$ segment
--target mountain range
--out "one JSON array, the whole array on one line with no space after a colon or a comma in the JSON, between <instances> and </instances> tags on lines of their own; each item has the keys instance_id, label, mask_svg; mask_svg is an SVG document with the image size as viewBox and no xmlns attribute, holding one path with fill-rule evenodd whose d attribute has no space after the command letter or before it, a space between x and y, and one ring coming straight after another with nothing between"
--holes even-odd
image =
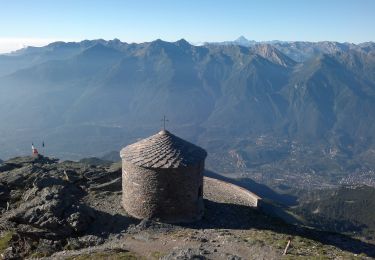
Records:
<instances>
[{"instance_id":1,"label":"mountain range","mask_svg":"<svg viewBox=\"0 0 375 260\"><path fill-rule=\"evenodd\" d=\"M182 39L176 42L155 41L137 44L130 44L115 40L87 40L80 42L56 42L43 47L29 47L0 57L0 158L29 153L32 141L44 153L66 159L77 159L90 156L99 156L159 131L162 125L161 119L165 114L168 119L167 128L181 137L205 147L209 152L208 165L220 172L239 172L267 162L275 162L292 157L299 152L306 164L312 163L313 158L327 158L328 164L311 166L314 171L321 169L328 171L333 167L338 171L353 171L364 166L375 167L375 43L356 44L329 42L251 42L242 37L235 42L212 43L196 46ZM43 140L47 146L41 148Z\"/></svg>"},{"instance_id":2,"label":"mountain range","mask_svg":"<svg viewBox=\"0 0 375 260\"><path fill-rule=\"evenodd\" d=\"M268 44L273 46L290 57L291 58L296 61L301 62L305 61L316 55L323 54L321 53L330 54L334 54L338 52L345 52L349 50L354 50L364 52L371 52L374 50L375 44L374 42L366 42L358 44L355 44L347 42L342 43L338 42L326 41L317 42L297 41L264 41L258 42L253 40L249 40L244 37L245 36L241 36L234 41L214 42L208 42L204 44L209 45L211 44L216 45L238 45L246 47L251 47L255 45L262 44Z\"/></svg>"}]
</instances>

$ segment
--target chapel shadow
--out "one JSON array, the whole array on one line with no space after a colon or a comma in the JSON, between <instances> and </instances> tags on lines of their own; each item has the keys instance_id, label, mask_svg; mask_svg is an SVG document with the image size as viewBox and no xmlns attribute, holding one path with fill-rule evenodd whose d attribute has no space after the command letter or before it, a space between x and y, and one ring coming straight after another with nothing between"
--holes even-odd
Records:
<instances>
[{"instance_id":1,"label":"chapel shadow","mask_svg":"<svg viewBox=\"0 0 375 260\"><path fill-rule=\"evenodd\" d=\"M375 257L375 245L341 234L313 229L297 225L292 225L285 222L281 219L267 214L258 209L243 205L216 202L205 199L205 210L204 215L201 220L193 223L171 224L156 223L146 224L142 224L144 221L136 219L125 214L118 214L112 215L103 211L94 210L95 218L89 229L85 233L107 238L111 234L119 234L123 232L137 232L150 229L153 233L159 229L173 230L174 228L208 229L226 229L245 230L249 229L268 230L277 233L284 234L292 238L298 236L319 242L323 244L334 246L342 250L358 254L364 253L370 257ZM147 223L152 222L148 220Z\"/></svg>"},{"instance_id":2,"label":"chapel shadow","mask_svg":"<svg viewBox=\"0 0 375 260\"><path fill-rule=\"evenodd\" d=\"M111 234L119 234L126 231L131 225L137 225L141 221L130 216L126 215L126 213L122 214L115 214L113 215L106 212L100 211L93 208L94 216L93 222L90 224L90 228L84 233L87 234L94 235L102 237L107 237Z\"/></svg>"},{"instance_id":3,"label":"chapel shadow","mask_svg":"<svg viewBox=\"0 0 375 260\"><path fill-rule=\"evenodd\" d=\"M187 224L181 224L181 226L194 229L233 229L244 230L248 229L269 230L276 233L285 234L292 238L298 236L319 242L323 244L334 246L342 250L351 252L355 254L359 254L364 253L370 257L375 257L375 245L344 235L338 233L328 232L301 226L302 225L294 225L286 223L282 219L275 217L263 212L259 209L241 205L226 203L221 203L208 200L205 200L205 213L202 219L198 222Z\"/></svg>"}]
</instances>

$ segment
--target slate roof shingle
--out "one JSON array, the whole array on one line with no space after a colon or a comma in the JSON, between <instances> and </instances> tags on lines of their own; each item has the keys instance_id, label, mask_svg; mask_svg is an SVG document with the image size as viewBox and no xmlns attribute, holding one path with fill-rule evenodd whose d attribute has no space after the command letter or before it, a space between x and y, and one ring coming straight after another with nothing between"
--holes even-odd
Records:
<instances>
[{"instance_id":1,"label":"slate roof shingle","mask_svg":"<svg viewBox=\"0 0 375 260\"><path fill-rule=\"evenodd\" d=\"M140 167L149 168L179 168L194 165L206 158L207 152L203 149L172 134L169 131L163 130L158 133L133 144L127 146L121 150L120 155L122 159Z\"/></svg>"}]
</instances>

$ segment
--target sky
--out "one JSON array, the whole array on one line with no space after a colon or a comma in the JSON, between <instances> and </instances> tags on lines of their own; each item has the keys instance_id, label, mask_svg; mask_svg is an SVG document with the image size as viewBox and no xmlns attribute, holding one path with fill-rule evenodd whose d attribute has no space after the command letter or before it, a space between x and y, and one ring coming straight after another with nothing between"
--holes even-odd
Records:
<instances>
[{"instance_id":1,"label":"sky","mask_svg":"<svg viewBox=\"0 0 375 260\"><path fill-rule=\"evenodd\" d=\"M116 38L126 42L143 42L158 39L169 41L175 41L183 38L192 43L233 40L242 35L251 40L262 41L274 40L297 41L333 41L359 43L369 41L375 41L375 0L216 0L66 0L0 0L0 53L8 52L27 46L42 46L54 41L80 41L86 39L104 39L108 40Z\"/></svg>"}]
</instances>

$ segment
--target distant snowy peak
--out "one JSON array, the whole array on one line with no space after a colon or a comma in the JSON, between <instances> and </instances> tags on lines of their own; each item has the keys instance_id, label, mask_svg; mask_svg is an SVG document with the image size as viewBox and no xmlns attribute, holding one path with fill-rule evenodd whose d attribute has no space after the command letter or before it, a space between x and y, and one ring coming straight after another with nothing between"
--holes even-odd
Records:
<instances>
[{"instance_id":1,"label":"distant snowy peak","mask_svg":"<svg viewBox=\"0 0 375 260\"><path fill-rule=\"evenodd\" d=\"M249 40L243 36L241 36L235 40L234 43L238 44L239 45L248 47L249 46L255 45L258 42L251 40Z\"/></svg>"},{"instance_id":2,"label":"distant snowy peak","mask_svg":"<svg viewBox=\"0 0 375 260\"><path fill-rule=\"evenodd\" d=\"M239 37L233 41L214 42L205 42L206 45L238 45L246 47L249 47L254 45L258 42L251 40L249 40L243 36L241 36Z\"/></svg>"}]
</instances>

